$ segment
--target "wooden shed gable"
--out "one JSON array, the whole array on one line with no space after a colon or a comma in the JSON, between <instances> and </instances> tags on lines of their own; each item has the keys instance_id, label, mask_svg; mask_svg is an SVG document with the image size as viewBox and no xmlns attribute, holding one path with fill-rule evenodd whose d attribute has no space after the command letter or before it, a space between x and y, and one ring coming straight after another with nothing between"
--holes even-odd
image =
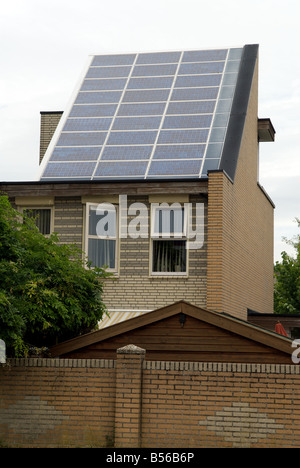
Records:
<instances>
[{"instance_id":1,"label":"wooden shed gable","mask_svg":"<svg viewBox=\"0 0 300 468\"><path fill-rule=\"evenodd\" d=\"M205 310L182 301L141 316L71 340L53 347L51 351L53 357L88 358L114 359L118 348L132 344L146 349L146 359L152 360L219 362L286 363L291 363L291 340L248 323L225 315Z\"/></svg>"}]
</instances>

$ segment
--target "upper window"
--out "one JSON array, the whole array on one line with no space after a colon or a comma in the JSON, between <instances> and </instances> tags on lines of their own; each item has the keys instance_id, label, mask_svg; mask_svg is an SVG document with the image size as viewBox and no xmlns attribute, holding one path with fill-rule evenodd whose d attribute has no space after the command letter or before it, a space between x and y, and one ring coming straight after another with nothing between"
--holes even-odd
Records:
<instances>
[{"instance_id":1,"label":"upper window","mask_svg":"<svg viewBox=\"0 0 300 468\"><path fill-rule=\"evenodd\" d=\"M187 274L187 251L186 247L187 237L187 210L178 203L173 203L172 205L162 204L152 204L151 232L152 250L152 274Z\"/></svg>"},{"instance_id":2,"label":"upper window","mask_svg":"<svg viewBox=\"0 0 300 468\"><path fill-rule=\"evenodd\" d=\"M87 211L86 222L86 252L88 259L92 264L92 266L105 267L110 271L117 271L117 210L115 206L109 203L96 205L87 203L86 207Z\"/></svg>"},{"instance_id":3,"label":"upper window","mask_svg":"<svg viewBox=\"0 0 300 468\"><path fill-rule=\"evenodd\" d=\"M51 208L33 208L31 209L27 208L23 210L24 215L25 214L29 217L34 219L35 223L39 230L43 235L50 235L52 230L51 228L52 218L52 212Z\"/></svg>"}]
</instances>

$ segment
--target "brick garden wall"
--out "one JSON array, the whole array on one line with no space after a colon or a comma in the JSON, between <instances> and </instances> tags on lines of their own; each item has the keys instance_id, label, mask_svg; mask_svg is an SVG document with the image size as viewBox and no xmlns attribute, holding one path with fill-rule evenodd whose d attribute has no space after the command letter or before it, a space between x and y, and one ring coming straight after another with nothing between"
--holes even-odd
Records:
<instances>
[{"instance_id":1,"label":"brick garden wall","mask_svg":"<svg viewBox=\"0 0 300 468\"><path fill-rule=\"evenodd\" d=\"M2 446L33 447L103 447L112 446L114 440L115 447L184 448L220 448L227 447L300 448L300 367L296 365L168 362L144 361L145 350L130 346L117 351L116 360L61 360L37 359L11 360L9 364L0 367L0 441Z\"/></svg>"}]
</instances>

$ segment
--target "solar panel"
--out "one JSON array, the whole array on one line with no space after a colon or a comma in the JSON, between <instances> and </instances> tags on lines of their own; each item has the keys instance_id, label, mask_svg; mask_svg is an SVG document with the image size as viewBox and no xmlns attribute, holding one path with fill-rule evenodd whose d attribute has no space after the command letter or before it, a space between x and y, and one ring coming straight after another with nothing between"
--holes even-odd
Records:
<instances>
[{"instance_id":1,"label":"solar panel","mask_svg":"<svg viewBox=\"0 0 300 468\"><path fill-rule=\"evenodd\" d=\"M243 48L224 49L92 56L84 77L77 90L68 110L64 114L45 156L41 169L41 180L95 180L183 178L196 178L207 177L207 171L219 167L240 66Z\"/></svg>"}]
</instances>

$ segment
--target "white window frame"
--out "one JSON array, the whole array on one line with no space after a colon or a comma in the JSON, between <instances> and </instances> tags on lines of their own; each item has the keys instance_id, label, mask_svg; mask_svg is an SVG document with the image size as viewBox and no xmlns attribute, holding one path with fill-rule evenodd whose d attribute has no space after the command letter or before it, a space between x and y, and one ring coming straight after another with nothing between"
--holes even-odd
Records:
<instances>
[{"instance_id":1,"label":"white window frame","mask_svg":"<svg viewBox=\"0 0 300 468\"><path fill-rule=\"evenodd\" d=\"M54 207L52 206L21 206L23 207L18 210L23 214L24 214L24 211L39 210L50 210L50 230L49 234L43 234L44 236L48 238L54 231Z\"/></svg>"},{"instance_id":2,"label":"white window frame","mask_svg":"<svg viewBox=\"0 0 300 468\"><path fill-rule=\"evenodd\" d=\"M113 273L118 273L119 267L119 208L117 205L109 203L103 203L87 202L85 212L85 253L87 261L91 261L89 259L88 245L89 247L89 239L96 239L115 240L115 264L114 268L107 268L106 271ZM115 236L99 235L93 235L89 234L89 214L92 207L97 209L98 205L107 205L108 210L113 207L116 217L116 223ZM103 266L99 266L100 268Z\"/></svg>"},{"instance_id":3,"label":"white window frame","mask_svg":"<svg viewBox=\"0 0 300 468\"><path fill-rule=\"evenodd\" d=\"M188 207L184 204L175 202L171 204L165 203L151 203L151 231L150 254L150 276L188 276L188 235L188 220L189 212ZM163 272L153 271L153 250L154 252L153 244L154 242L167 241L170 240L180 240L185 242L185 250L186 254L185 265L185 271L175 272ZM156 214L157 210L167 210L169 211L179 209L183 210L183 214L184 218L183 227L182 231L171 233L160 233L155 232L155 222Z\"/></svg>"}]
</instances>

